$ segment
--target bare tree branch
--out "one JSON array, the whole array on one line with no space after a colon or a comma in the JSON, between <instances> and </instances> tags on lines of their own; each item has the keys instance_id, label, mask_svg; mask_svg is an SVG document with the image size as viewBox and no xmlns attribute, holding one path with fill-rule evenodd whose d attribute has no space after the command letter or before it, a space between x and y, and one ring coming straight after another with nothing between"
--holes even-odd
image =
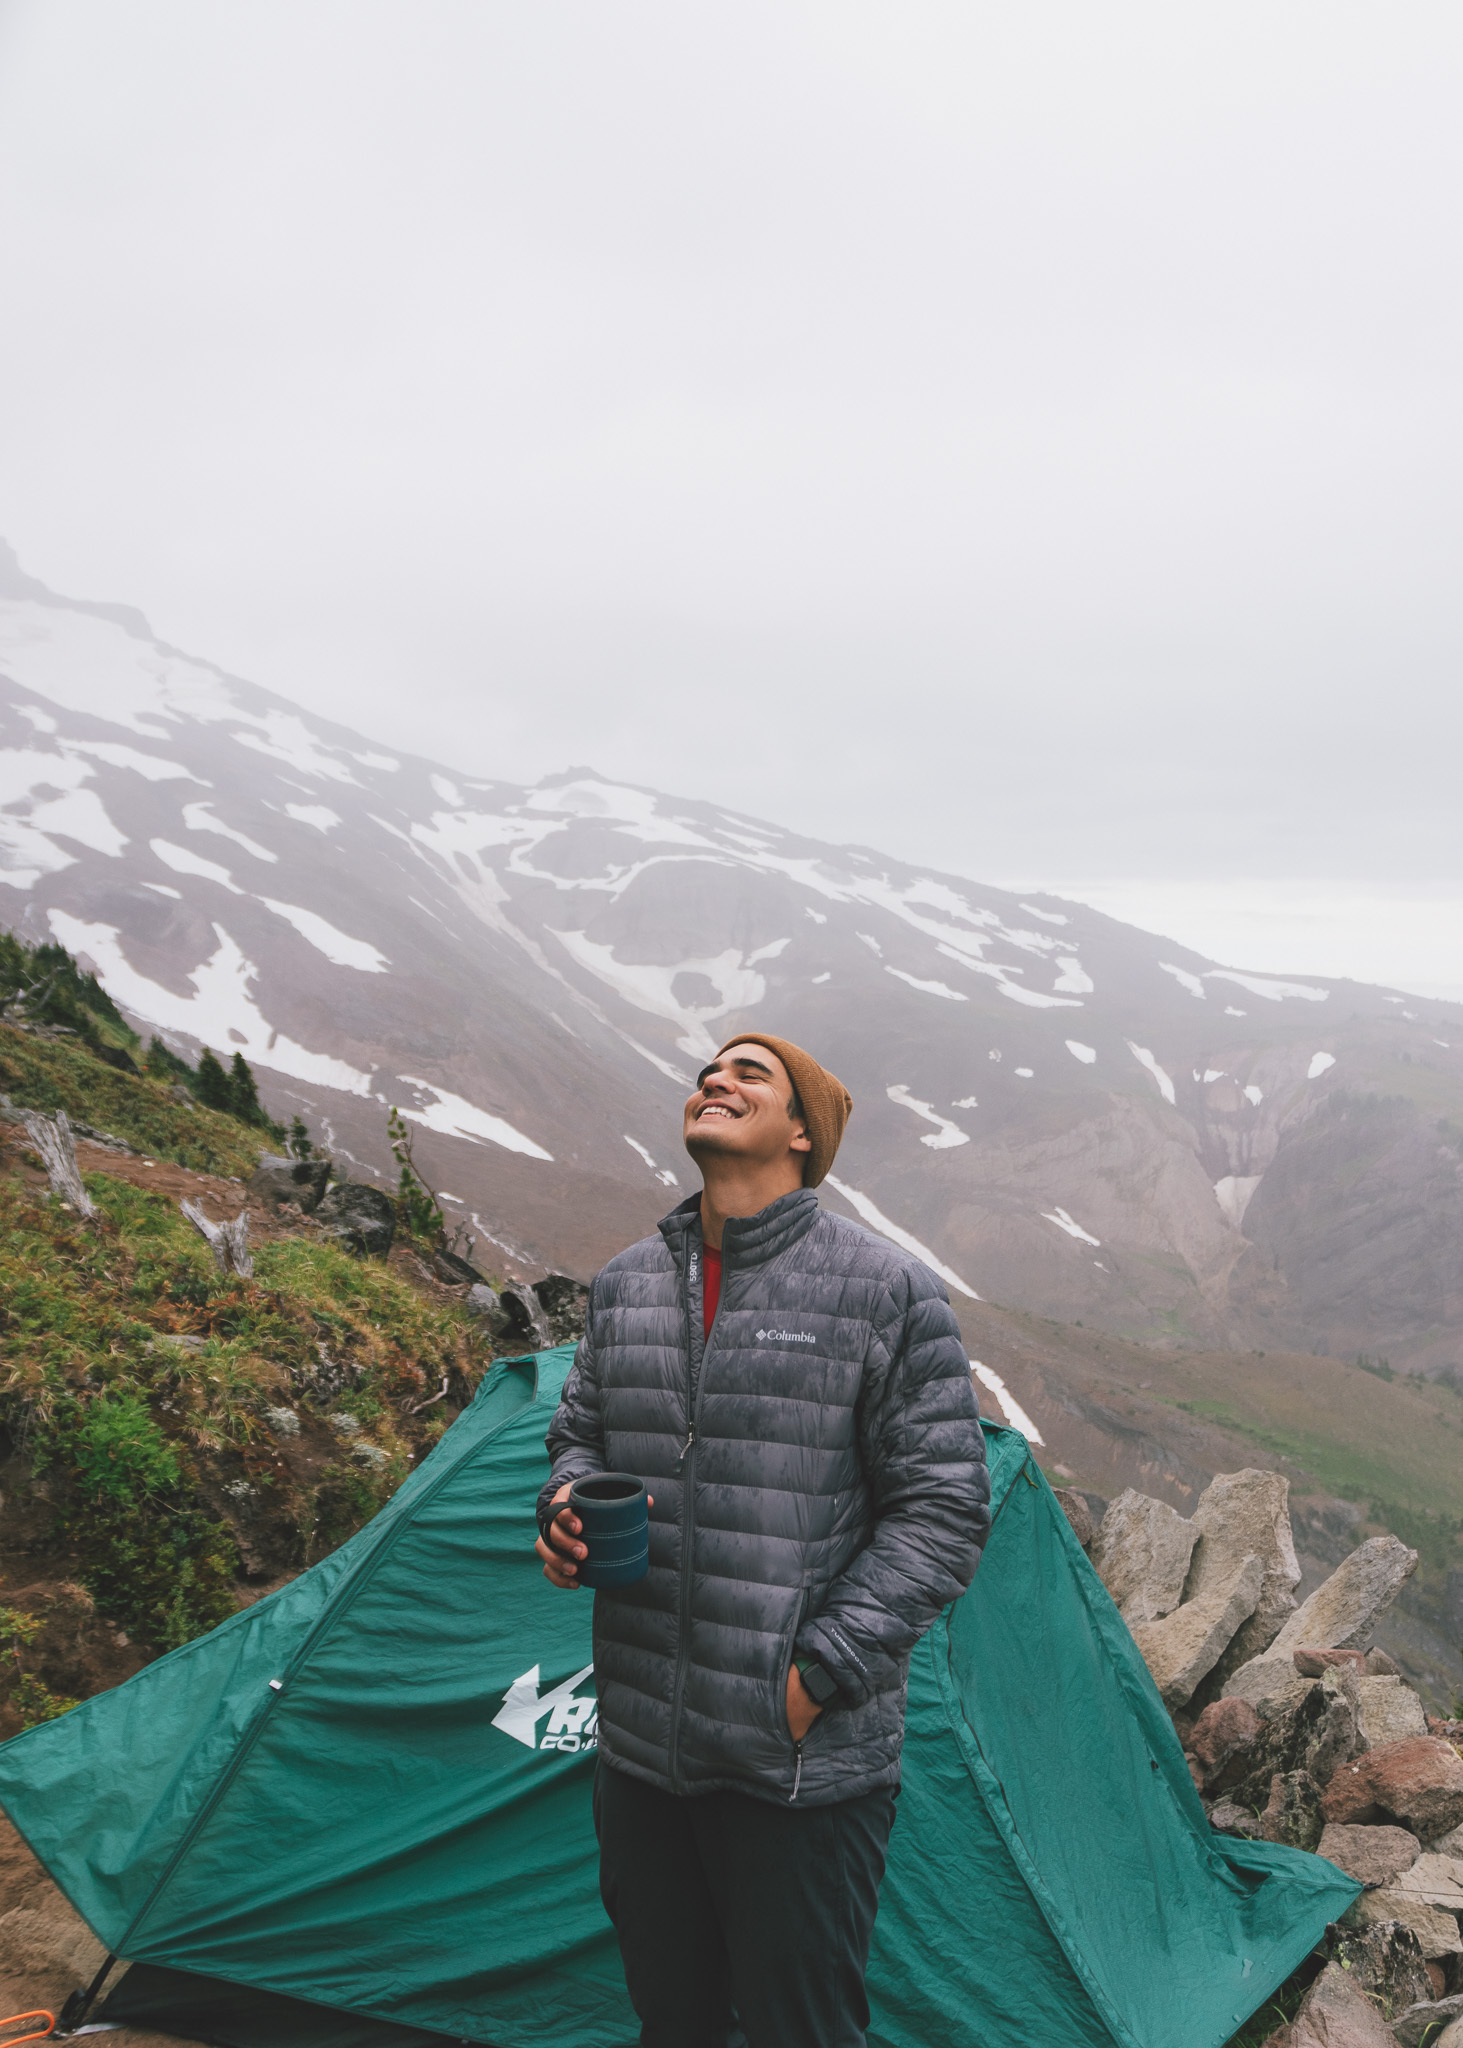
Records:
<instances>
[{"instance_id":1,"label":"bare tree branch","mask_svg":"<svg viewBox=\"0 0 1463 2048\"><path fill-rule=\"evenodd\" d=\"M85 1220L93 1220L98 1212L83 1185L76 1158L74 1137L64 1109L51 1120L29 1110L21 1112L30 1141L43 1160L53 1192L72 1207Z\"/></svg>"},{"instance_id":2,"label":"bare tree branch","mask_svg":"<svg viewBox=\"0 0 1463 2048\"><path fill-rule=\"evenodd\" d=\"M212 1222L197 1203L185 1198L180 1204L182 1214L209 1243L220 1271L227 1273L231 1271L244 1278L253 1277L252 1257L248 1249L248 1212L243 1208L233 1220L220 1223Z\"/></svg>"}]
</instances>

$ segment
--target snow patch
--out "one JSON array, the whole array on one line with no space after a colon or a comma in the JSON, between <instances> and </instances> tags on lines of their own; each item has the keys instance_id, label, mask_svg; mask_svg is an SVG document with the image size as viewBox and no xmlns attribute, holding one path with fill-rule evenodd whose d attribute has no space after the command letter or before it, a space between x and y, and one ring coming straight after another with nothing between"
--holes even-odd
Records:
<instances>
[{"instance_id":1,"label":"snow patch","mask_svg":"<svg viewBox=\"0 0 1463 2048\"><path fill-rule=\"evenodd\" d=\"M1263 1100L1263 1092L1256 1084L1249 1084L1241 1091L1253 1106L1258 1106Z\"/></svg>"},{"instance_id":2,"label":"snow patch","mask_svg":"<svg viewBox=\"0 0 1463 2048\"><path fill-rule=\"evenodd\" d=\"M1044 1447L1044 1439L1030 1418L1009 1393L1002 1378L980 1361L972 1359L970 1363L973 1372L982 1386L994 1396L1008 1425L1024 1436L1028 1442Z\"/></svg>"},{"instance_id":3,"label":"snow patch","mask_svg":"<svg viewBox=\"0 0 1463 2048\"><path fill-rule=\"evenodd\" d=\"M325 834L342 823L341 817L324 805L303 805L288 803L283 807L286 815L295 820L310 825Z\"/></svg>"},{"instance_id":4,"label":"snow patch","mask_svg":"<svg viewBox=\"0 0 1463 2048\"><path fill-rule=\"evenodd\" d=\"M1323 1051L1319 1051L1312 1056L1308 1066L1306 1079L1311 1080L1316 1079L1336 1064L1335 1056Z\"/></svg>"},{"instance_id":5,"label":"snow patch","mask_svg":"<svg viewBox=\"0 0 1463 2048\"><path fill-rule=\"evenodd\" d=\"M665 966L618 961L611 946L591 941L584 932L552 932L573 961L638 1009L668 1020L682 1029L676 1045L691 1057L709 1059L717 1051L705 1024L733 1010L751 1008L762 1001L767 991L764 978L746 965L739 950L731 948L716 956ZM682 1004L673 994L673 983L681 974L705 976L712 984L719 1000L713 1004Z\"/></svg>"},{"instance_id":6,"label":"snow patch","mask_svg":"<svg viewBox=\"0 0 1463 2048\"><path fill-rule=\"evenodd\" d=\"M1274 1002L1290 998L1322 1002L1328 1000L1330 991L1302 983L1280 980L1224 969L1206 969L1204 979L1219 978L1234 982L1252 994Z\"/></svg>"},{"instance_id":7,"label":"snow patch","mask_svg":"<svg viewBox=\"0 0 1463 2048\"><path fill-rule=\"evenodd\" d=\"M1069 1039L1065 1041L1066 1047L1073 1057L1083 1064L1093 1064L1097 1056L1096 1049L1079 1041Z\"/></svg>"},{"instance_id":8,"label":"snow patch","mask_svg":"<svg viewBox=\"0 0 1463 2048\"><path fill-rule=\"evenodd\" d=\"M1044 993L1027 987L1018 982L1002 979L998 985L1002 994L1028 1007L1048 1008L1055 1007L1084 1007L1079 998Z\"/></svg>"},{"instance_id":9,"label":"snow patch","mask_svg":"<svg viewBox=\"0 0 1463 2048\"><path fill-rule=\"evenodd\" d=\"M397 1078L407 1085L435 1096L437 1100L426 1107L402 1108L403 1117L434 1131L474 1142L484 1139L505 1149L544 1161L552 1161L552 1155L502 1119L491 1115L461 1097L416 1077L401 1075Z\"/></svg>"},{"instance_id":10,"label":"snow patch","mask_svg":"<svg viewBox=\"0 0 1463 2048\"><path fill-rule=\"evenodd\" d=\"M1059 955L1055 963L1062 972L1052 986L1055 992L1090 993L1094 991L1095 984L1075 957Z\"/></svg>"},{"instance_id":11,"label":"snow patch","mask_svg":"<svg viewBox=\"0 0 1463 2048\"><path fill-rule=\"evenodd\" d=\"M313 778L325 778L358 786L356 777L335 753L324 751L301 717L293 713L271 710L263 716L249 721L263 729L261 733L235 732L232 736L236 742L264 755L283 761L300 773Z\"/></svg>"},{"instance_id":12,"label":"snow patch","mask_svg":"<svg viewBox=\"0 0 1463 2048\"><path fill-rule=\"evenodd\" d=\"M1034 1070L1028 1067L1021 1067L1016 1067L1013 1071L1016 1076L1022 1078L1034 1078Z\"/></svg>"},{"instance_id":13,"label":"snow patch","mask_svg":"<svg viewBox=\"0 0 1463 2048\"><path fill-rule=\"evenodd\" d=\"M1060 926L1066 925L1071 920L1065 915L1047 911L1023 901L1017 906L1022 910L1046 922Z\"/></svg>"},{"instance_id":14,"label":"snow patch","mask_svg":"<svg viewBox=\"0 0 1463 2048\"><path fill-rule=\"evenodd\" d=\"M390 967L389 959L368 943L344 934L318 914L301 907L261 897L260 902L287 922L318 951L334 964L370 973L383 973Z\"/></svg>"},{"instance_id":15,"label":"snow patch","mask_svg":"<svg viewBox=\"0 0 1463 2048\"><path fill-rule=\"evenodd\" d=\"M174 779L186 779L210 786L180 763L144 753L120 743L99 741L67 740L67 750L85 754L101 761L105 764L139 774L145 779L153 782Z\"/></svg>"},{"instance_id":16,"label":"snow patch","mask_svg":"<svg viewBox=\"0 0 1463 2048\"><path fill-rule=\"evenodd\" d=\"M154 882L144 882L142 886L146 887L151 891L167 898L182 901L182 896L180 891L168 885L159 884Z\"/></svg>"},{"instance_id":17,"label":"snow patch","mask_svg":"<svg viewBox=\"0 0 1463 2048\"><path fill-rule=\"evenodd\" d=\"M1172 1105L1176 1100L1174 1085L1170 1077L1159 1064L1151 1051L1131 1041L1125 1041L1136 1060L1152 1075L1164 1099Z\"/></svg>"},{"instance_id":18,"label":"snow patch","mask_svg":"<svg viewBox=\"0 0 1463 2048\"><path fill-rule=\"evenodd\" d=\"M1224 1014L1228 1016L1239 1017L1247 1017L1247 1012L1241 1009L1235 1008L1231 1006L1226 1006Z\"/></svg>"},{"instance_id":19,"label":"snow patch","mask_svg":"<svg viewBox=\"0 0 1463 2048\"><path fill-rule=\"evenodd\" d=\"M828 922L827 915L819 912L806 905L803 910L807 917L820 925L824 925Z\"/></svg>"},{"instance_id":20,"label":"snow patch","mask_svg":"<svg viewBox=\"0 0 1463 2048\"><path fill-rule=\"evenodd\" d=\"M969 1137L959 1126L938 1114L932 1105L911 1096L906 1084L895 1084L886 1088L887 1099L909 1109L920 1118L936 1126L935 1134L922 1136L920 1142L933 1149L949 1149L969 1142Z\"/></svg>"},{"instance_id":21,"label":"snow patch","mask_svg":"<svg viewBox=\"0 0 1463 2048\"><path fill-rule=\"evenodd\" d=\"M957 1002L963 1002L968 1000L965 994L951 989L942 982L920 979L902 970L887 965L885 971L899 979L918 991L934 995Z\"/></svg>"},{"instance_id":22,"label":"snow patch","mask_svg":"<svg viewBox=\"0 0 1463 2048\"><path fill-rule=\"evenodd\" d=\"M399 771L400 764L398 760L379 753L369 751L364 753L354 753L350 757L360 764L369 768L390 772Z\"/></svg>"},{"instance_id":23,"label":"snow patch","mask_svg":"<svg viewBox=\"0 0 1463 2048\"><path fill-rule=\"evenodd\" d=\"M91 789L72 789L47 802L33 805L29 820L30 826L43 833L72 839L93 850L112 857L118 857L130 841L112 822L99 796Z\"/></svg>"},{"instance_id":24,"label":"snow patch","mask_svg":"<svg viewBox=\"0 0 1463 2048\"><path fill-rule=\"evenodd\" d=\"M1239 1177L1231 1175L1214 1182L1214 1191L1221 1211L1236 1230L1240 1229L1246 1209L1261 1180L1260 1175Z\"/></svg>"},{"instance_id":25,"label":"snow patch","mask_svg":"<svg viewBox=\"0 0 1463 2048\"><path fill-rule=\"evenodd\" d=\"M924 1245L885 1216L867 1195L829 1174L825 1181L849 1203L870 1227L916 1257L947 1283L972 1300L982 1299L975 1290L943 1263Z\"/></svg>"},{"instance_id":26,"label":"snow patch","mask_svg":"<svg viewBox=\"0 0 1463 2048\"><path fill-rule=\"evenodd\" d=\"M1101 1248L1101 1241L1077 1224L1065 1209L1058 1207L1052 1212L1042 1212L1043 1220L1047 1220L1073 1238L1095 1248Z\"/></svg>"},{"instance_id":27,"label":"snow patch","mask_svg":"<svg viewBox=\"0 0 1463 2048\"><path fill-rule=\"evenodd\" d=\"M191 830L210 832L228 839L250 852L255 857L270 863L277 862L278 856L212 815L211 805L200 802L184 805L182 814L185 825Z\"/></svg>"},{"instance_id":28,"label":"snow patch","mask_svg":"<svg viewBox=\"0 0 1463 2048\"><path fill-rule=\"evenodd\" d=\"M40 731L53 734L58 730L57 721L37 706L22 704L15 704L14 709Z\"/></svg>"},{"instance_id":29,"label":"snow patch","mask_svg":"<svg viewBox=\"0 0 1463 2048\"><path fill-rule=\"evenodd\" d=\"M671 1170L658 1168L655 1160L646 1147L628 1134L624 1134L626 1143L641 1157L646 1165L664 1185L678 1186L678 1179Z\"/></svg>"},{"instance_id":30,"label":"snow patch","mask_svg":"<svg viewBox=\"0 0 1463 2048\"><path fill-rule=\"evenodd\" d=\"M973 1095L953 1101L952 1106L963 1109L973 1109L978 1107L978 1099Z\"/></svg>"},{"instance_id":31,"label":"snow patch","mask_svg":"<svg viewBox=\"0 0 1463 2048\"><path fill-rule=\"evenodd\" d=\"M856 937L869 948L873 951L876 956L882 957L882 948L878 940L874 936L858 930Z\"/></svg>"},{"instance_id":32,"label":"snow patch","mask_svg":"<svg viewBox=\"0 0 1463 2048\"><path fill-rule=\"evenodd\" d=\"M149 842L153 854L173 871L215 881L234 894L246 893L236 885L227 869L203 857L160 838L155 838Z\"/></svg>"},{"instance_id":33,"label":"snow patch","mask_svg":"<svg viewBox=\"0 0 1463 2048\"><path fill-rule=\"evenodd\" d=\"M1196 1080L1201 1080L1202 1084L1207 1086L1224 1077L1224 1071L1206 1068L1201 1075L1196 1072L1195 1076Z\"/></svg>"},{"instance_id":34,"label":"snow patch","mask_svg":"<svg viewBox=\"0 0 1463 2048\"><path fill-rule=\"evenodd\" d=\"M790 936L772 942L746 955L745 963L749 968L763 961L778 958L791 942Z\"/></svg>"},{"instance_id":35,"label":"snow patch","mask_svg":"<svg viewBox=\"0 0 1463 2048\"><path fill-rule=\"evenodd\" d=\"M86 922L54 907L47 912L54 936L74 954L87 954L112 998L150 1025L187 1034L201 1042L217 1046L235 1045L249 1061L300 1080L363 1096L371 1093L370 1077L328 1055L311 1052L274 1030L261 1013L249 988L260 972L221 925L213 924L218 946L214 954L189 974L195 994L182 997L144 977L127 962L116 927Z\"/></svg>"},{"instance_id":36,"label":"snow patch","mask_svg":"<svg viewBox=\"0 0 1463 2048\"><path fill-rule=\"evenodd\" d=\"M1200 977L1189 970L1168 962L1158 962L1160 970L1170 975L1194 996L1200 999L1207 999L1207 992Z\"/></svg>"},{"instance_id":37,"label":"snow patch","mask_svg":"<svg viewBox=\"0 0 1463 2048\"><path fill-rule=\"evenodd\" d=\"M828 982L831 978L831 971L826 971L812 978L812 985L817 985Z\"/></svg>"}]
</instances>

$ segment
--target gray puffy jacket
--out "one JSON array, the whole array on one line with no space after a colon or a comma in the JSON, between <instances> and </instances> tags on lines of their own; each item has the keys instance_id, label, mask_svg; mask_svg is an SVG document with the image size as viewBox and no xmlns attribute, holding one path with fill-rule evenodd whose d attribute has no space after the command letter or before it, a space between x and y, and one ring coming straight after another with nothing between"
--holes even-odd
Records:
<instances>
[{"instance_id":1,"label":"gray puffy jacket","mask_svg":"<svg viewBox=\"0 0 1463 2048\"><path fill-rule=\"evenodd\" d=\"M704 1340L699 1197L692 1197L599 1273L591 1292L587 1329L547 1439L553 1474L540 1508L564 1482L601 1469L639 1474L653 1493L648 1577L594 1599L594 1650L601 1748L607 1763L676 1794L734 1789L771 1799L825 1804L898 1782L908 1656L921 1634L971 1580L989 1521L985 1455L967 1358L944 1288L925 1266L859 1226L820 1210L812 1190L800 1190L724 1228L722 1289L710 1337ZM840 1685L840 1696L795 1746L785 1716L786 1676L794 1653L814 1655Z\"/></svg>"}]
</instances>

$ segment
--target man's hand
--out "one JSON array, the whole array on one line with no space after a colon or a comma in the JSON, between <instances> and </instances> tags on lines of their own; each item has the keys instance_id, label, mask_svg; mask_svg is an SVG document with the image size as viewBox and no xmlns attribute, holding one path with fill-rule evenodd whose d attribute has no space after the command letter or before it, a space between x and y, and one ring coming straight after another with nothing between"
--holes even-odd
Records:
<instances>
[{"instance_id":1,"label":"man's hand","mask_svg":"<svg viewBox=\"0 0 1463 2048\"><path fill-rule=\"evenodd\" d=\"M553 1518L549 1525L549 1543L541 1535L534 1546L544 1565L544 1576L556 1587L575 1590L578 1586L578 1563L588 1555L585 1545L577 1541L583 1525L565 1506ZM566 1482L554 1495L553 1505L567 1501L572 1482Z\"/></svg>"},{"instance_id":2,"label":"man's hand","mask_svg":"<svg viewBox=\"0 0 1463 2048\"><path fill-rule=\"evenodd\" d=\"M795 1742L801 1742L822 1710L806 1690L796 1664L789 1667L786 1698L786 1716L791 1733Z\"/></svg>"},{"instance_id":3,"label":"man's hand","mask_svg":"<svg viewBox=\"0 0 1463 2048\"><path fill-rule=\"evenodd\" d=\"M541 1535L535 1542L535 1550L543 1561L544 1575L555 1587L573 1590L579 1588L578 1566L587 1556L586 1546L578 1540L582 1530L581 1522L566 1505L550 1521L548 1544ZM573 1482L566 1482L554 1495L553 1506L567 1500ZM647 1496L647 1507L653 1507L653 1496Z\"/></svg>"}]
</instances>

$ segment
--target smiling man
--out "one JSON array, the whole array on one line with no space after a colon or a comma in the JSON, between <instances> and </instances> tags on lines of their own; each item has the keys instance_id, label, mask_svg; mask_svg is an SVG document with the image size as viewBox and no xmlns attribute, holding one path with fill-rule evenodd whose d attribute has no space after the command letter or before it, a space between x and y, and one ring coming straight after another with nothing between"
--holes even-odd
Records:
<instances>
[{"instance_id":1,"label":"smiling man","mask_svg":"<svg viewBox=\"0 0 1463 2048\"><path fill-rule=\"evenodd\" d=\"M607 1468L640 1475L652 1491L649 1576L595 1599L594 1650L600 1737L595 1796L603 1900L616 1929L644 2048L727 2048L736 2017L750 2048L861 2048L869 2015L863 1983L899 1779L908 1660L914 1643L971 1579L988 1524L988 1478L967 1357L943 1285L919 1260L820 1206L814 1191L832 1165L852 1104L839 1080L789 1041L750 1032L730 1041L703 1071L684 1111L684 1140L704 1187L603 1270L592 1287L586 1332L547 1439L553 1474L540 1497L538 1550L552 1584L573 1590L585 1549L566 1497L572 1480Z\"/></svg>"}]
</instances>

